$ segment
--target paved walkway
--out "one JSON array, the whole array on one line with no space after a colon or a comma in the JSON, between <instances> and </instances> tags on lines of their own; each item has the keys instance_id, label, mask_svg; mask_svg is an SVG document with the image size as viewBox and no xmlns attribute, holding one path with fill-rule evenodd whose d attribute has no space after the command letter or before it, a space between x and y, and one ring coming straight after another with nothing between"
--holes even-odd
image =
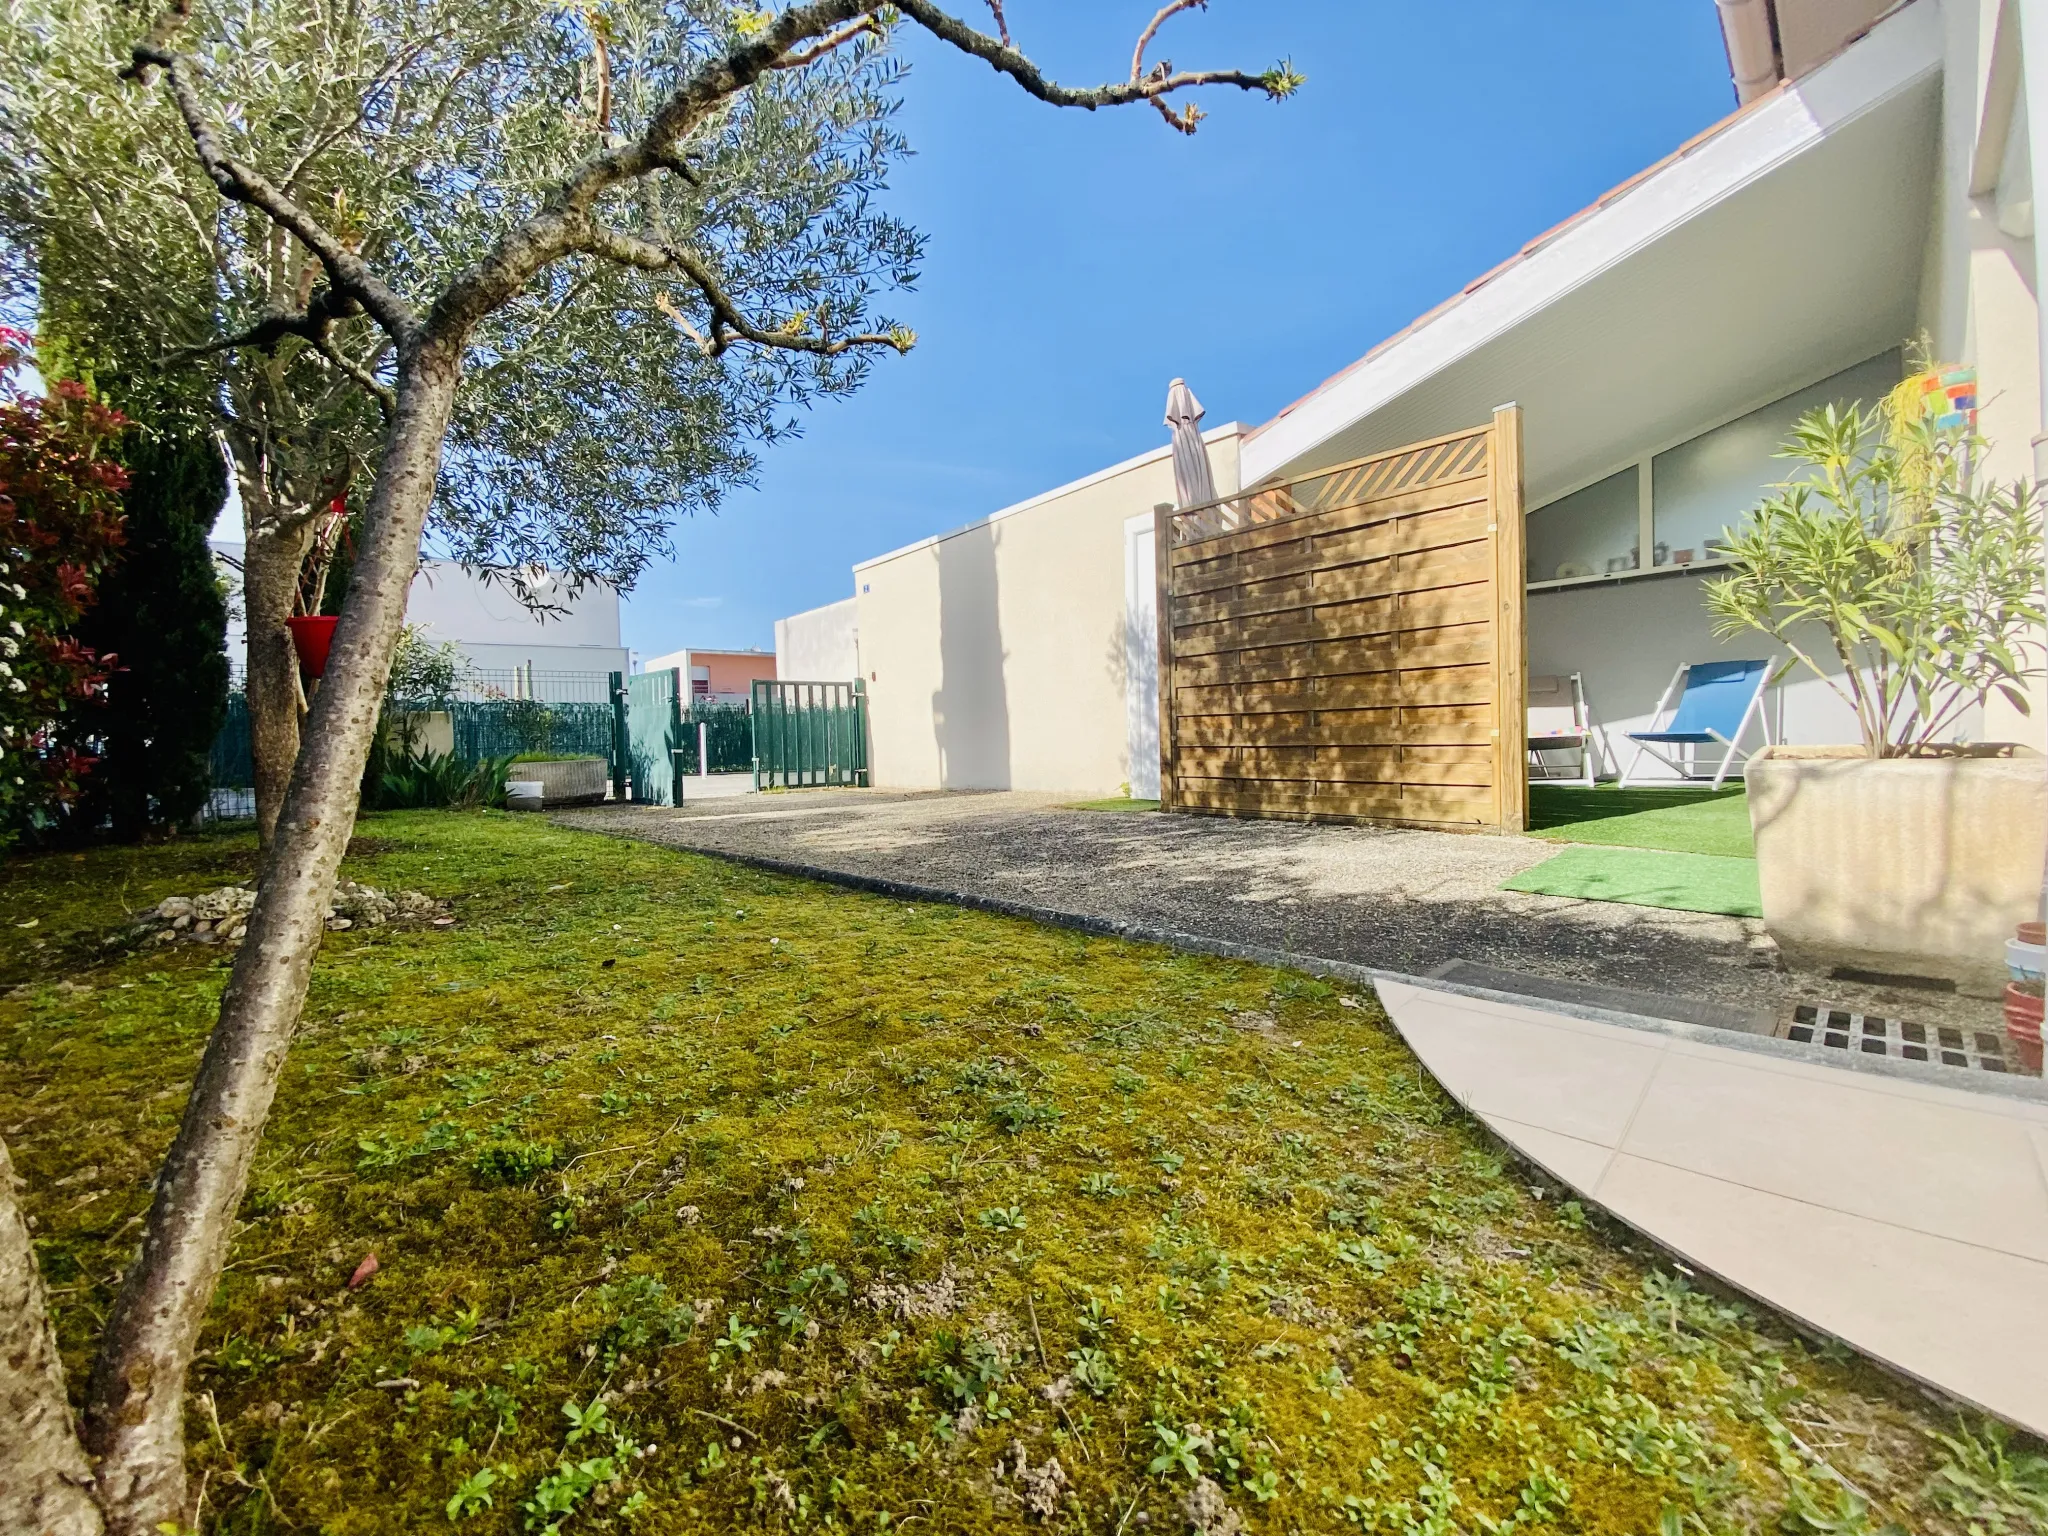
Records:
<instances>
[{"instance_id":1,"label":"paved walkway","mask_svg":"<svg viewBox=\"0 0 2048 1536\"><path fill-rule=\"evenodd\" d=\"M1500 891L1500 883L1558 853L1559 845L1545 841L1416 831L1064 809L1059 797L1038 794L803 791L705 803L687 791L684 809L602 806L562 814L566 823L708 852L798 864L1162 931L1195 935L1413 975L1473 962L1574 987L1605 987L1702 1000L1767 1023L1802 1001L1918 1019L1929 1018L1929 996L1796 977L1759 963L1750 941L1762 928L1752 920ZM1996 1025L1996 1004L1946 998L1933 1000L1944 1020Z\"/></svg>"},{"instance_id":2,"label":"paved walkway","mask_svg":"<svg viewBox=\"0 0 2048 1536\"><path fill-rule=\"evenodd\" d=\"M1411 1048L1448 1091L1533 1163L1706 1271L1929 1383L2048 1436L2048 1104L1970 1092L1729 1047L1704 1036L1607 1023L1384 980L1378 995Z\"/></svg>"}]
</instances>

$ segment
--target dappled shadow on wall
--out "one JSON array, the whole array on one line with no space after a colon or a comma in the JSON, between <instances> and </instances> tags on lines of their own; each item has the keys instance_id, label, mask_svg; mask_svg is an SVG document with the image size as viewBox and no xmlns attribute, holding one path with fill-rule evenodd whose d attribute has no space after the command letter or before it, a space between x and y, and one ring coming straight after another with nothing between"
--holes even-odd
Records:
<instances>
[{"instance_id":1,"label":"dappled shadow on wall","mask_svg":"<svg viewBox=\"0 0 2048 1536\"><path fill-rule=\"evenodd\" d=\"M938 543L941 681L930 700L941 787L949 789L1008 789L1012 781L1011 742L997 568L998 527L984 523Z\"/></svg>"}]
</instances>

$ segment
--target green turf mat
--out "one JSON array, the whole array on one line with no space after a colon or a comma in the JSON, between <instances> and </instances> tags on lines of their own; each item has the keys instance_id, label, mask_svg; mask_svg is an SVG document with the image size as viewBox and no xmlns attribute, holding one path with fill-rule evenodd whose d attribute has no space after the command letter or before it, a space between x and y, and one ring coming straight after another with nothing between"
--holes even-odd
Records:
<instances>
[{"instance_id":1,"label":"green turf mat","mask_svg":"<svg viewBox=\"0 0 2048 1536\"><path fill-rule=\"evenodd\" d=\"M1753 859L1615 847L1576 846L1504 883L1504 890L1749 917L1761 917L1756 863Z\"/></svg>"},{"instance_id":2,"label":"green turf mat","mask_svg":"<svg viewBox=\"0 0 2048 1536\"><path fill-rule=\"evenodd\" d=\"M1716 793L1708 789L1670 786L1623 789L1608 784L1595 788L1531 784L1529 835L1550 840L1611 845L1744 858L1754 855L1745 791L1739 784Z\"/></svg>"}]
</instances>

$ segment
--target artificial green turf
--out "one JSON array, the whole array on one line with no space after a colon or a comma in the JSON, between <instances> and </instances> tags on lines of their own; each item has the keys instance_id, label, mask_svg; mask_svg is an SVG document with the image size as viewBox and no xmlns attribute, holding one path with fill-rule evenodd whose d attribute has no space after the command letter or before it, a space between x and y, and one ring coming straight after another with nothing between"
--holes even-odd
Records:
<instances>
[{"instance_id":1,"label":"artificial green turf","mask_svg":"<svg viewBox=\"0 0 2048 1536\"><path fill-rule=\"evenodd\" d=\"M1762 916L1755 859L1618 847L1576 846L1504 883L1504 890L1748 917Z\"/></svg>"},{"instance_id":2,"label":"artificial green turf","mask_svg":"<svg viewBox=\"0 0 2048 1536\"><path fill-rule=\"evenodd\" d=\"M1719 791L1664 786L1621 789L1611 784L1593 788L1532 784L1530 791L1530 836L1557 841L1630 847L1751 859L1754 851L1744 788L1739 785Z\"/></svg>"}]
</instances>

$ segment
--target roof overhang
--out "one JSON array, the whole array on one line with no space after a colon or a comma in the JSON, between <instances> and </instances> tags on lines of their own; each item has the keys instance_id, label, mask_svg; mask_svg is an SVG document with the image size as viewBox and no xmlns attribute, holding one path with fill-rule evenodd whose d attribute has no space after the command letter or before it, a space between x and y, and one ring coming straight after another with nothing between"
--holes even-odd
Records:
<instances>
[{"instance_id":1,"label":"roof overhang","mask_svg":"<svg viewBox=\"0 0 2048 1536\"><path fill-rule=\"evenodd\" d=\"M1938 157L1943 40L1939 5L1923 0L1892 15L1815 72L1761 99L1546 236L1246 438L1242 450L1243 483L1302 473L1483 422L1504 401L1523 405L1528 505L1536 505L1649 452L1902 342L1914 326Z\"/></svg>"}]
</instances>

